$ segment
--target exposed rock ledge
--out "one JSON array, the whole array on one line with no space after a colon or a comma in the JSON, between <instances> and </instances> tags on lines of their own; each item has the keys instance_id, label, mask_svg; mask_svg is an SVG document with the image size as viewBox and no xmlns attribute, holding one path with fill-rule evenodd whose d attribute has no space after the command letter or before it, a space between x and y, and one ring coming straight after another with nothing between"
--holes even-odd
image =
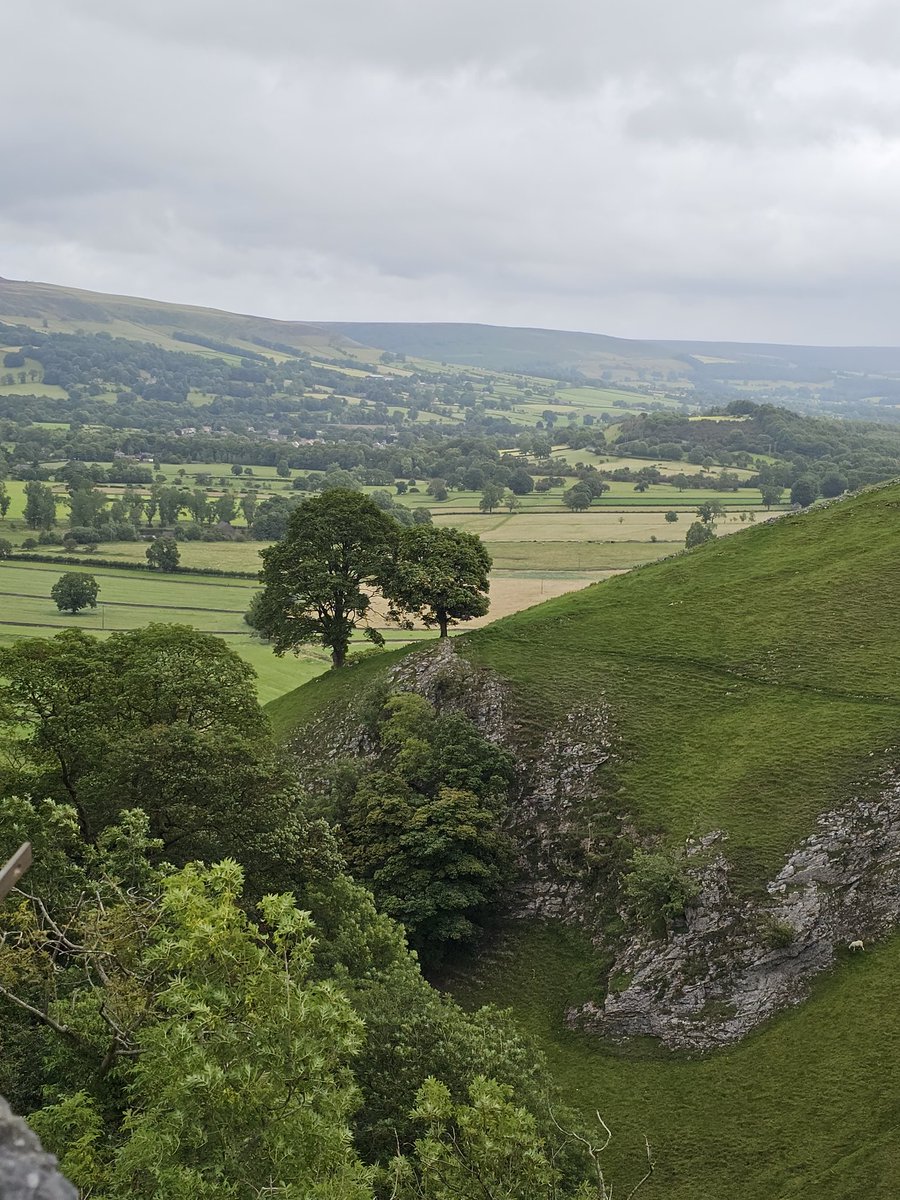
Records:
<instances>
[{"instance_id":1,"label":"exposed rock ledge","mask_svg":"<svg viewBox=\"0 0 900 1200\"><path fill-rule=\"evenodd\" d=\"M55 1158L42 1150L39 1140L23 1120L14 1116L5 1101L0 1096L0 1199L5 1200L77 1200L78 1193L74 1187L60 1175Z\"/></svg>"},{"instance_id":2,"label":"exposed rock ledge","mask_svg":"<svg viewBox=\"0 0 900 1200\"><path fill-rule=\"evenodd\" d=\"M609 994L603 1003L588 1003L568 1014L569 1023L618 1038L649 1034L672 1048L708 1049L738 1040L777 1011L803 999L814 976L832 965L853 940L867 941L889 933L900 921L900 772L885 775L875 799L858 798L821 816L816 829L787 859L758 902L738 903L730 892L728 863L722 851L723 836L712 835L692 849L714 856L697 870L701 892L682 929L671 932L667 940L635 939L624 948L614 965L613 978L627 979L627 987Z\"/></svg>"},{"instance_id":3,"label":"exposed rock ledge","mask_svg":"<svg viewBox=\"0 0 900 1200\"><path fill-rule=\"evenodd\" d=\"M652 1036L671 1048L705 1050L737 1041L780 1009L803 1000L814 976L831 966L852 940L869 941L900 925L900 770L884 776L873 798L856 797L820 817L815 831L788 858L759 900L741 900L731 885L726 834L712 832L690 848L700 893L682 928L671 930L664 940L630 932L615 948L607 946L597 916L608 911L616 854L641 837L626 825L608 766L616 757L610 712L600 696L593 705L579 707L542 731L540 745L534 746L519 723L510 689L496 674L461 657L448 639L404 657L389 674L390 689L423 694L439 708L464 712L487 737L516 751L518 763L509 823L520 847L521 884L511 903L512 915L546 917L579 924L600 944L619 951L610 976L619 988L566 1014L571 1025L623 1040L636 1035ZM375 749L358 719L351 715L337 728L328 716L328 738L320 738L315 726L305 732L305 744L329 743L329 756L369 754ZM307 774L307 786L316 787L316 767Z\"/></svg>"}]
</instances>

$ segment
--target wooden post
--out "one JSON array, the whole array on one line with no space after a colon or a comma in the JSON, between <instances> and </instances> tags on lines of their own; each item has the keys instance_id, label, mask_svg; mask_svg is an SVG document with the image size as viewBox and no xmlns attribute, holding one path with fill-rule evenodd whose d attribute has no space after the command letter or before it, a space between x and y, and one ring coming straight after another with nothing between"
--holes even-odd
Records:
<instances>
[{"instance_id":1,"label":"wooden post","mask_svg":"<svg viewBox=\"0 0 900 1200\"><path fill-rule=\"evenodd\" d=\"M30 842L22 844L14 855L0 869L0 902L16 886L19 880L32 864L32 850Z\"/></svg>"}]
</instances>

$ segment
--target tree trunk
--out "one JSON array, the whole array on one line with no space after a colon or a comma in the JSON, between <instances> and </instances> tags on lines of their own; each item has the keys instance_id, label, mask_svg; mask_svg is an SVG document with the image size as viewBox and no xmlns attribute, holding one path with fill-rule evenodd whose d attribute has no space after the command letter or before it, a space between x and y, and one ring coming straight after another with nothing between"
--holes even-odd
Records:
<instances>
[{"instance_id":1,"label":"tree trunk","mask_svg":"<svg viewBox=\"0 0 900 1200\"><path fill-rule=\"evenodd\" d=\"M439 626L439 634L440 638L446 638L448 635L448 613L444 610L437 610L436 614Z\"/></svg>"},{"instance_id":2,"label":"tree trunk","mask_svg":"<svg viewBox=\"0 0 900 1200\"><path fill-rule=\"evenodd\" d=\"M345 663L347 644L346 643L332 647L332 659L333 669L341 668Z\"/></svg>"}]
</instances>

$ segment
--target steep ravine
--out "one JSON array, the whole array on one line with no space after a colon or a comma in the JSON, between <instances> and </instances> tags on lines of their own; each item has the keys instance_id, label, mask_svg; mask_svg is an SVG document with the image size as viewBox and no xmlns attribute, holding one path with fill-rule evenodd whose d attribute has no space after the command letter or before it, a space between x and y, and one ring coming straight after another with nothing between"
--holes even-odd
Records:
<instances>
[{"instance_id":1,"label":"steep ravine","mask_svg":"<svg viewBox=\"0 0 900 1200\"><path fill-rule=\"evenodd\" d=\"M634 845L645 841L623 812L611 769L617 757L613 715L601 700L591 706L580 705L544 730L539 743L518 722L510 689L495 673L466 661L448 641L404 657L388 676L389 691L418 691L439 708L464 712L487 737L515 751L519 765L510 812L510 827L520 847L520 882L510 901L511 916L552 918L578 924L615 959L610 977L617 981L617 988L567 1013L570 1025L620 1040L648 1034L670 1048L705 1050L737 1041L781 1009L803 999L814 976L834 964L853 941L880 938L900 922L900 769L883 769L879 780L819 817L815 830L789 854L776 875L750 899L734 885L726 832L714 831L686 847L688 869L696 884L696 900L664 936L640 931L622 908L623 934L607 932L617 901L614 883ZM327 743L327 758L370 754L373 748L358 710L335 723L332 712L309 725L294 750ZM314 791L322 779L321 757L301 755L307 760L305 784Z\"/></svg>"}]
</instances>

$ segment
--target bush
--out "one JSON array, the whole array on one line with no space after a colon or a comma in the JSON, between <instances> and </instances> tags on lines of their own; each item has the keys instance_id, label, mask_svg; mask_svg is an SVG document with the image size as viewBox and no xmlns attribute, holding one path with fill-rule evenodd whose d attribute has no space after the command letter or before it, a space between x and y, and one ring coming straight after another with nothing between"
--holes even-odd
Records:
<instances>
[{"instance_id":1,"label":"bush","mask_svg":"<svg viewBox=\"0 0 900 1200\"><path fill-rule=\"evenodd\" d=\"M59 546L63 545L63 537L54 531L42 531L38 536L38 545L52 545Z\"/></svg>"},{"instance_id":2,"label":"bush","mask_svg":"<svg viewBox=\"0 0 900 1200\"><path fill-rule=\"evenodd\" d=\"M66 531L63 537L63 542L84 545L98 545L102 539L101 534L96 530L89 527L74 527Z\"/></svg>"},{"instance_id":3,"label":"bush","mask_svg":"<svg viewBox=\"0 0 900 1200\"><path fill-rule=\"evenodd\" d=\"M202 539L203 535L203 528L196 522L190 522L176 525L174 529L174 536L177 540L192 541L197 541Z\"/></svg>"},{"instance_id":4,"label":"bush","mask_svg":"<svg viewBox=\"0 0 900 1200\"><path fill-rule=\"evenodd\" d=\"M97 528L101 541L122 541L129 542L138 540L138 531L134 525L127 523L121 523L109 522Z\"/></svg>"},{"instance_id":5,"label":"bush","mask_svg":"<svg viewBox=\"0 0 900 1200\"><path fill-rule=\"evenodd\" d=\"M694 521L689 528L685 537L685 547L689 549L701 546L715 538L715 534L712 528L702 521Z\"/></svg>"},{"instance_id":6,"label":"bush","mask_svg":"<svg viewBox=\"0 0 900 1200\"><path fill-rule=\"evenodd\" d=\"M625 877L623 883L625 895L634 916L643 927L658 933L664 931L669 922L683 916L686 908L697 896L697 885L688 872L685 857L664 849L655 851L636 849L630 863L631 869Z\"/></svg>"},{"instance_id":7,"label":"bush","mask_svg":"<svg viewBox=\"0 0 900 1200\"><path fill-rule=\"evenodd\" d=\"M770 949L782 949L791 945L795 941L797 930L788 922L777 918L771 914L767 914L763 919L761 927L761 934L764 942Z\"/></svg>"},{"instance_id":8,"label":"bush","mask_svg":"<svg viewBox=\"0 0 900 1200\"><path fill-rule=\"evenodd\" d=\"M23 550L30 550L36 548L38 544L37 540L33 537L26 537L21 544Z\"/></svg>"}]
</instances>

